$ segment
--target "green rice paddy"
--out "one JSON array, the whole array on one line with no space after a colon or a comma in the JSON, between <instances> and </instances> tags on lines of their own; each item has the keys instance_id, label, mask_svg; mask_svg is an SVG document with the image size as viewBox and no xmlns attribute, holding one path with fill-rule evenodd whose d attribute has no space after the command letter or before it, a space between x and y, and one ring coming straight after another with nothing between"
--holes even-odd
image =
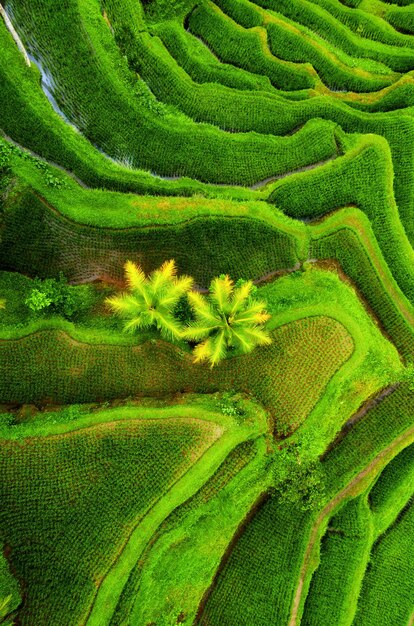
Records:
<instances>
[{"instance_id":1,"label":"green rice paddy","mask_svg":"<svg viewBox=\"0 0 414 626\"><path fill-rule=\"evenodd\" d=\"M0 6L0 626L413 626L414 620L414 10L411 0L148 0L6 0ZM127 289L137 297L143 278L136 275L135 293L123 270L129 260L147 276L174 258L178 274L192 276L193 299L182 298L171 312L182 331L170 337L155 324L134 324L139 330L129 333L105 303ZM257 308L253 333L264 332L269 340L251 350L236 323L242 300L221 312L227 342L216 365L195 362L197 338L187 339L198 312L191 303L203 301L210 286L210 305L204 309L206 325L214 306L235 283L235 293ZM242 340L231 345L231 330Z\"/></svg>"}]
</instances>

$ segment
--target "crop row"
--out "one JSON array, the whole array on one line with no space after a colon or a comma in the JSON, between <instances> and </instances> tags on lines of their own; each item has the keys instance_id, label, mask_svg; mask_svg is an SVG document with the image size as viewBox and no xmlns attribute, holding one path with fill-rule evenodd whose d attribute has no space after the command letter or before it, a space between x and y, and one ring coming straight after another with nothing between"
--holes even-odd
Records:
<instances>
[{"instance_id":1,"label":"crop row","mask_svg":"<svg viewBox=\"0 0 414 626\"><path fill-rule=\"evenodd\" d=\"M160 23L150 31L157 35L180 67L180 73L156 40L152 38L152 51L146 50L146 56L157 54L159 59L176 76L169 76L168 83L170 87L179 80L188 97L180 97L174 92L170 94L154 74L141 63L142 75L153 90L162 101L172 103L194 119L216 124L226 129L225 123L218 121L225 119L226 113L222 112L220 117L218 112L208 111L207 102L213 104L215 100L225 100L230 106L236 97L240 98L255 110L259 105L262 112L261 116L251 114L250 119L262 123L267 132L273 132L273 127L267 120L269 116L268 111L278 103L260 93L266 91L274 97L281 96L290 100L305 100L308 95L308 90L291 91L269 90L271 84L267 76L253 75L242 69L220 61L210 50L176 22ZM321 84L318 89L325 94L325 98L331 97L346 102L348 106L368 111L386 111L396 108L405 108L412 103L414 96L414 84L411 78L402 76L400 79L376 93L360 94L348 94L345 90L328 92ZM140 34L129 32L125 35L125 27L118 33L118 25L124 22L126 9L124 5L122 13L118 8L114 16L114 31L119 47L139 64L139 59L128 53L131 45L130 38L134 37L138 40L143 39ZM202 90L193 85L192 90L201 100L197 109L193 103L191 110L188 103L190 87L188 79L182 70L192 78L195 83L216 83ZM232 128L243 130L243 117L246 113L241 105L238 110L234 104L230 109L233 113ZM235 94L219 87L217 83L239 90L245 90L243 94ZM276 26L276 17L270 24ZM254 91L248 94L249 89Z\"/></svg>"},{"instance_id":2,"label":"crop row","mask_svg":"<svg viewBox=\"0 0 414 626\"><path fill-rule=\"evenodd\" d=\"M39 84L40 76L35 67L27 68L2 20L0 21L0 40L4 62L0 66L2 87L0 98L2 115L1 120L2 131L12 136L14 140L37 152L44 158L67 168L86 184L96 188L107 188L125 192L150 193L157 195L183 195L187 196L202 192L216 195L213 187L187 179L177 181L163 180L141 170L132 170L127 166L109 159L64 121L52 108L41 89ZM219 187L220 195L226 195L226 187ZM231 194L237 197L241 194L234 188ZM246 197L245 191L241 193L242 199Z\"/></svg>"},{"instance_id":3,"label":"crop row","mask_svg":"<svg viewBox=\"0 0 414 626\"><path fill-rule=\"evenodd\" d=\"M270 498L256 513L233 548L210 592L200 619L200 625L238 624L242 625L278 623L289 623L293 598L310 532L320 510L301 512L296 504L281 503L277 498ZM333 610L339 624L350 623L346 603L355 605L358 597L358 584L361 580L373 527L363 499L345 506L331 523L332 531L322 546L322 568L326 566L327 576L323 576L323 569L319 570L319 576L314 579L314 586L319 585L317 598L309 598L303 623L332 624ZM391 446L389 454L394 456L400 449L392 450L393 441L412 425L413 399L409 384L405 383L372 410L346 434L344 438L323 459L322 466L326 476L326 501L334 497L376 457L381 459L377 474L388 461L383 451ZM393 562L398 563L402 557L404 568L411 567L412 557L403 558L403 549L398 551L399 557ZM406 528L405 542L412 541L412 531ZM405 580L410 581L409 569L404 569ZM402 602L403 593L396 592L397 602ZM326 612L330 605L332 618L327 620ZM333 564L338 572L337 579L332 576ZM310 578L304 581L305 596ZM341 539L345 531L352 540ZM387 559L381 559L382 567L387 567ZM408 603L410 596L403 584ZM344 585L344 576L348 577L348 583ZM344 550L348 556L343 560ZM342 531L337 536L335 529ZM375 619L380 619L375 610ZM386 615L392 615L387 608ZM379 577L377 591L381 583Z\"/></svg>"},{"instance_id":4,"label":"crop row","mask_svg":"<svg viewBox=\"0 0 414 626\"><path fill-rule=\"evenodd\" d=\"M40 116L37 112L44 100L40 94L35 99L40 101L33 107L33 91L39 91L39 88L31 78L30 94L31 108L17 104L16 99L21 99L29 88L28 79L29 72L25 71L26 77L17 83L20 85L16 94L16 82L11 84L5 79L6 90L3 94L5 98L2 124L3 128L17 139L53 160L66 164L72 163L71 167L86 180L91 180L90 164L84 164L74 163L74 157L70 153L70 147L74 142L78 143L80 155L84 154L88 144L82 144L81 138L67 128L51 110L45 117L53 117L52 129L48 126L41 133L39 129L45 126L44 118L46 109ZM274 120L274 133L287 132L312 117L322 117L333 119L350 131L371 132L384 133L391 143L391 148L398 141L400 147L404 147L408 139L405 132L392 129L392 119L371 119L347 108L342 109L334 102L328 103L330 99L324 97L323 102L316 98L305 102L295 109L295 103L279 102L279 112L275 108L279 100L274 100L272 119ZM123 171L121 167L106 164L106 170L111 169L104 176L107 184L138 189L136 185L150 187L152 177L141 175L141 183L133 172ZM192 184L190 180L187 186L170 182L167 184L160 181L157 193L164 189L170 193L176 193L179 186L184 193L189 193ZM6 53L14 59L14 73L19 65L18 51L13 48L14 44L10 37L4 32ZM44 133L49 133L55 128L65 128L64 148L60 149L63 140L47 141ZM102 181L104 158L95 154L93 159L95 180L97 175ZM34 120L32 116L38 117L40 124L36 123L37 133L29 132ZM265 100L257 94L257 101L262 115ZM399 199L398 183L399 163L396 161L397 177L397 198ZM6 72L12 68L10 60L2 70ZM400 193L407 193L409 187L405 178L404 190ZM16 115L16 110L21 111L21 117ZM398 90L394 90L391 94L398 94ZM100 172L96 172L100 160L99 166ZM89 167L89 172L84 170Z\"/></svg>"},{"instance_id":5,"label":"crop row","mask_svg":"<svg viewBox=\"0 0 414 626\"><path fill-rule=\"evenodd\" d=\"M272 92L274 90L268 78L242 69L229 64L221 63L210 49L180 25L172 22L162 22L153 29L155 33L162 41L168 51L182 69L191 77L193 81L200 84L209 83L216 83L239 90L258 90ZM116 16L116 22L120 22L121 13L117 9ZM112 24L115 32L116 23ZM129 6L125 2L124 7ZM119 43L120 49L123 44Z\"/></svg>"},{"instance_id":6,"label":"crop row","mask_svg":"<svg viewBox=\"0 0 414 626\"><path fill-rule=\"evenodd\" d=\"M403 511L396 522L375 544L371 556L370 565L363 582L356 615L354 622L355 626L375 626L380 623L385 626L403 625L409 623L413 613L412 584L414 576L414 546L413 542L414 526L414 511L413 498Z\"/></svg>"},{"instance_id":7,"label":"crop row","mask_svg":"<svg viewBox=\"0 0 414 626\"><path fill-rule=\"evenodd\" d=\"M191 364L188 347L184 342L174 347L144 333L128 337L115 330L110 319L102 318L102 311L91 311L75 324L57 317L30 320L17 328L10 325L31 282L26 278L14 292L7 272L2 284L9 294L10 311L0 345L2 357L8 365L1 392L6 398L24 402L40 401L47 398L70 402L135 395L165 395L181 390L198 389L202 391L228 389L247 391L260 398L271 414L278 432L285 432L306 421L310 447L320 455L341 426L366 399L397 379L402 366L397 352L379 331L352 290L333 273L312 268L308 271L294 272L260 288L259 293L267 302L268 310L273 316L269 323L273 344L248 355L228 359L213 372L205 367ZM117 377L112 376L115 363L118 371ZM344 410L337 412L338 405L345 405Z\"/></svg>"},{"instance_id":8,"label":"crop row","mask_svg":"<svg viewBox=\"0 0 414 626\"><path fill-rule=\"evenodd\" d=\"M178 43L177 56L180 56L180 32L190 35L175 25L162 25L157 31L161 38L144 33L125 33L126 25L130 20L124 8L126 15L118 14L113 21L116 39L122 52L128 57L130 66L142 77L158 99L167 104L173 105L197 122L205 122L229 131L246 132L252 131L272 135L277 133L272 115L279 104L271 98L272 94L265 94L259 85L252 91L244 89L241 93L224 85L219 85L205 81L201 84L193 80L176 61L174 47L170 53L162 41L164 37L170 47ZM329 125L319 122L319 132L322 137L329 134ZM300 167L300 154L296 158L296 167ZM264 78L259 74L258 81Z\"/></svg>"},{"instance_id":9,"label":"crop row","mask_svg":"<svg viewBox=\"0 0 414 626\"><path fill-rule=\"evenodd\" d=\"M330 520L326 533L321 542L321 563L313 576L307 597L301 622L309 626L348 626L352 623L356 610L360 588L369 557L372 539L372 520L370 510L366 500L366 496L361 496L351 500Z\"/></svg>"},{"instance_id":10,"label":"crop row","mask_svg":"<svg viewBox=\"0 0 414 626\"><path fill-rule=\"evenodd\" d=\"M316 218L338 208L351 205L357 206L367 215L384 257L399 286L409 299L414 302L414 278L410 269L414 260L414 252L408 238L412 231L412 219L396 203L393 196L392 177L392 165L386 142L378 136L360 139L354 148L334 161L314 170L301 173L283 180L276 187L270 199L289 216ZM403 225L407 228L407 237Z\"/></svg>"},{"instance_id":11,"label":"crop row","mask_svg":"<svg viewBox=\"0 0 414 626\"><path fill-rule=\"evenodd\" d=\"M147 272L158 266L169 256L175 258L181 270L193 275L199 284L206 285L212 277L225 271L234 277L257 278L273 271L291 268L307 256L306 229L311 235L310 257L320 259L337 259L348 276L352 279L404 356L409 356L413 342L410 320L412 307L400 291L387 267L372 233L367 219L355 209L344 209L321 224L306 226L285 220L277 213L271 214L264 204L250 203L245 206L227 201L197 200L164 200L134 197L94 190L84 190L66 177L61 178L65 186L56 192L44 184L38 169L31 165L31 160L23 160L24 170L19 160L14 162L13 171L22 179L21 183L35 185L33 192L27 187L11 194L3 220L3 232L0 254L3 267L34 275L46 276L55 275L62 271L74 282L105 276L120 278L121 267L127 256L139 262ZM408 283L409 275L405 259L412 249L405 242L406 255L399 247L391 248L389 240L405 241L394 205L384 185L382 195L383 210L388 214L384 227L377 214L377 204L368 192L364 198L367 214L374 217L377 232L389 251L390 268L395 271L394 259L398 259L400 272ZM274 195L283 208L295 214L297 209L306 215L306 205L299 202L310 193L309 206L312 216L329 209L328 202L318 209L322 200L318 186L313 192L311 183L315 178L322 185L324 178L315 171L302 174L277 186ZM352 159L344 157L328 168L330 177L337 171L335 180L343 181L345 173L352 173ZM150 228L126 228L141 222L143 227L151 223L151 218L161 224ZM352 175L348 186L350 195L353 181ZM342 198L352 202L354 194ZM389 228L394 234L392 238L386 235ZM100 224L114 228L97 228ZM107 197L112 209L107 209ZM50 205L56 202L58 211Z\"/></svg>"},{"instance_id":12,"label":"crop row","mask_svg":"<svg viewBox=\"0 0 414 626\"><path fill-rule=\"evenodd\" d=\"M198 5L187 19L187 25L191 33L201 38L222 61L260 75L268 76L271 83L277 88L292 90L308 89L314 86L315 78L310 66L283 61L272 55L267 44L266 32L262 29L257 27L248 30L237 24L211 3L206 3Z\"/></svg>"},{"instance_id":13,"label":"crop row","mask_svg":"<svg viewBox=\"0 0 414 626\"><path fill-rule=\"evenodd\" d=\"M317 72L320 79L324 85L333 91L345 90L355 92L373 92L383 89L397 81L401 75L389 70L388 66L366 59L356 59L347 55L338 48L333 47L309 30L288 19L276 14L268 18L267 30L270 48L274 54L293 61L302 62L309 61Z\"/></svg>"},{"instance_id":14,"label":"crop row","mask_svg":"<svg viewBox=\"0 0 414 626\"><path fill-rule=\"evenodd\" d=\"M399 513L407 504L414 493L414 444L406 448L391 461L384 470L371 490L369 494L369 503L372 511L374 524L375 536L380 536L397 518Z\"/></svg>"},{"instance_id":15,"label":"crop row","mask_svg":"<svg viewBox=\"0 0 414 626\"><path fill-rule=\"evenodd\" d=\"M276 498L270 498L260 508L245 528L224 565L212 589L199 621L200 626L218 626L224 624L231 626L249 626L253 624L260 626L267 626L271 624L287 624L294 590L292 582L298 575L305 547L303 539L310 522L310 513L298 510L297 503L293 504L280 503Z\"/></svg>"},{"instance_id":16,"label":"crop row","mask_svg":"<svg viewBox=\"0 0 414 626\"><path fill-rule=\"evenodd\" d=\"M78 12L74 0L58 16L50 0L41 0L36 7L24 1L12 9L28 46L51 73L56 86L54 94L62 110L90 141L112 157L125 160L133 166L168 176L189 176L205 182L250 185L273 174L292 170L296 165L298 151L302 153L308 164L331 155L334 149L333 139L326 136L307 138L306 131L284 138L255 135L229 134L212 127L201 127L169 110L148 101L145 92L137 98L141 83L122 66L122 58L104 21L93 19L100 5L93 0L82 3ZM79 30L86 30L89 39L78 37ZM91 55L90 41L96 54ZM35 11L37 20L31 19Z\"/></svg>"},{"instance_id":17,"label":"crop row","mask_svg":"<svg viewBox=\"0 0 414 626\"><path fill-rule=\"evenodd\" d=\"M0 385L0 397L7 402L83 402L139 395L164 395L187 390L204 392L233 389L250 392L261 400L275 418L279 428L300 424L307 416L332 376L353 351L353 342L347 331L341 324L329 317L315 317L298 320L273 331L273 344L251 354L225 361L212 373L208 367L191 365L191 356L168 344L150 341L136 346L92 345L77 342L61 331L45 330L15 341L9 340L0 343L0 357L5 373Z\"/></svg>"},{"instance_id":18,"label":"crop row","mask_svg":"<svg viewBox=\"0 0 414 626\"><path fill-rule=\"evenodd\" d=\"M1 501L0 528L1 540L10 546L10 561L18 579L25 581L25 602L19 614L21 624L45 623L74 624L83 620L103 575L136 522L162 494L202 453L211 442L212 436L207 423L167 420L161 424L156 421L129 420L125 422L104 424L59 436L31 438L18 442L1 441Z\"/></svg>"},{"instance_id":19,"label":"crop row","mask_svg":"<svg viewBox=\"0 0 414 626\"><path fill-rule=\"evenodd\" d=\"M388 535L393 533L413 495L414 445L405 448L387 464L370 490L358 498L349 501L339 513L331 519L321 543L320 563L313 576L305 604L302 622L306 624L328 625L332 623L345 626L355 623L364 623L369 613L373 623L380 617L376 607L365 607L366 598L376 593L378 598L386 594L389 603L388 584L384 585L380 572L373 574L370 559L379 567L384 568L385 564L378 555L379 546L383 541L388 542ZM393 568L392 561L401 559L405 562L404 548L395 542L390 568ZM396 620L398 612L395 608L395 601L391 599L392 609L387 608L386 615L392 614ZM397 618L399 623L405 623L402 615ZM360 597L362 583L364 587L364 594ZM355 617L358 603L358 615ZM402 576L410 576L407 572Z\"/></svg>"},{"instance_id":20,"label":"crop row","mask_svg":"<svg viewBox=\"0 0 414 626\"><path fill-rule=\"evenodd\" d=\"M159 266L168 258L175 258L180 271L191 274L200 285L207 285L213 277L225 272L235 278L258 278L272 271L291 268L298 263L298 238L281 224L281 229L248 217L224 216L197 217L181 224L148 228L105 229L83 225L67 219L52 210L36 195L27 191L18 198L15 206L10 206L3 219L3 233L0 248L0 262L2 267L34 276L57 276L61 270L71 280L76 282L106 276L121 278L123 264L127 258L139 262L147 272Z\"/></svg>"},{"instance_id":21,"label":"crop row","mask_svg":"<svg viewBox=\"0 0 414 626\"><path fill-rule=\"evenodd\" d=\"M384 329L403 356L409 359L414 347L414 336L412 326L412 319L413 311L412 306L398 287L384 260L373 236L368 224L363 225L365 220L355 209L345 209L318 225L312 233L311 252L312 258L323 259L336 259L345 273L353 282L361 295L372 310Z\"/></svg>"},{"instance_id":22,"label":"crop row","mask_svg":"<svg viewBox=\"0 0 414 626\"><path fill-rule=\"evenodd\" d=\"M324 7L307 0L283 0L275 2L271 0L259 0L255 3L264 8L276 11L308 28L314 33L322 37L336 47L350 55L359 59L367 58L377 61L397 72L411 71L413 64L413 51L407 47L402 47L399 42L385 44L380 41L375 41L359 34L343 24L328 10ZM402 43L407 46L407 39Z\"/></svg>"},{"instance_id":23,"label":"crop row","mask_svg":"<svg viewBox=\"0 0 414 626\"><path fill-rule=\"evenodd\" d=\"M268 8L275 8L279 13L257 10L257 19L252 18L253 4L244 2L244 7L248 8L247 15L240 16L242 10L238 2L236 8L227 0L226 2L210 3L198 7L187 19L190 31L202 38L223 61L231 63L251 71L256 68L257 73L267 75L275 86L285 89L305 89L317 85L321 82L334 90L345 90L359 92L375 91L384 88L399 78L383 61L394 58L399 71L409 71L413 66L414 57L409 50L387 47L380 44L360 44L359 48L365 48L365 54L359 55L357 60L310 29L302 25L298 8L288 3L262 3ZM293 82L289 76L282 76L284 84L280 77L280 65L285 62L298 64L297 76L305 76L300 84ZM230 8L230 15L248 26L247 30L226 15ZM216 4L220 5L227 13L220 11ZM370 60L370 51L377 60ZM269 59L269 52L273 55Z\"/></svg>"},{"instance_id":24,"label":"crop row","mask_svg":"<svg viewBox=\"0 0 414 626\"><path fill-rule=\"evenodd\" d=\"M232 493L231 498L227 498L228 505L234 507L236 497L233 492L235 488L234 479L246 466L251 466L251 462L257 454L257 443L252 441L246 441L233 450L214 474L195 495L175 510L171 514L154 533L152 539L134 568L122 592L117 608L112 617L111 626L115 626L125 620L131 619L131 613L136 604L141 605L142 609L154 614L163 601L168 605L168 599L159 595L159 584L168 585L163 574L165 567L163 560L168 549L166 545L171 545L176 559L184 559L181 553L186 554L185 550L194 540L197 534L201 533L201 545L205 546L207 528L205 519L214 514L214 499L221 501L220 510L223 515L223 490L227 489L227 493ZM203 548L191 552L191 561L187 563L185 574L189 575L190 580L184 578L184 571L181 575L180 585L172 585L172 592L175 596L170 598L170 604L175 603L177 615L179 610L179 597L185 595L191 597L199 583L199 577L215 551L210 549L207 557ZM157 599L153 598L146 602L140 594L145 577L149 575L155 586ZM220 523L222 536L231 516L227 515ZM218 547L223 543L217 536L213 539ZM163 558L158 562L159 549ZM153 568L158 569L158 577ZM174 573L172 573L170 579L174 580ZM199 532L194 526L201 527ZM240 494L238 498L239 503L242 498ZM183 542L186 547L183 551ZM186 585L190 582L190 588Z\"/></svg>"},{"instance_id":25,"label":"crop row","mask_svg":"<svg viewBox=\"0 0 414 626\"><path fill-rule=\"evenodd\" d=\"M402 47L413 48L414 44L411 37L406 34L398 32L377 15L370 14L354 5L355 8L343 5L354 3L356 0L347 0L343 3L338 0L311 0L313 5L317 5L323 8L352 31L365 38L391 45ZM406 0L398 0L395 4L406 3ZM357 0L358 5L361 0Z\"/></svg>"}]
</instances>

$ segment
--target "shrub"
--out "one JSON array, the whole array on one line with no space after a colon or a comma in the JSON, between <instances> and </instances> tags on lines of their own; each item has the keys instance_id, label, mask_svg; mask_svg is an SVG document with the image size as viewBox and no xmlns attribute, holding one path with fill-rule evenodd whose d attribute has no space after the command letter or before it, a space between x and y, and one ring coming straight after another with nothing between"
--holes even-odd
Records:
<instances>
[{"instance_id":1,"label":"shrub","mask_svg":"<svg viewBox=\"0 0 414 626\"><path fill-rule=\"evenodd\" d=\"M69 285L64 275L61 272L58 279L50 278L43 280L38 278L34 279L32 289L25 301L25 303L32 311L37 312L46 311L61 315L66 318L70 319L90 306L91 298L87 296L90 289L88 286L82 293Z\"/></svg>"},{"instance_id":2,"label":"shrub","mask_svg":"<svg viewBox=\"0 0 414 626\"><path fill-rule=\"evenodd\" d=\"M274 492L281 501L296 504L304 511L310 509L318 509L323 501L325 486L325 477L321 463L317 461L306 461L288 451L284 456L284 460L283 464L275 464L273 472L274 482ZM283 469L283 475L280 474L281 466Z\"/></svg>"}]
</instances>

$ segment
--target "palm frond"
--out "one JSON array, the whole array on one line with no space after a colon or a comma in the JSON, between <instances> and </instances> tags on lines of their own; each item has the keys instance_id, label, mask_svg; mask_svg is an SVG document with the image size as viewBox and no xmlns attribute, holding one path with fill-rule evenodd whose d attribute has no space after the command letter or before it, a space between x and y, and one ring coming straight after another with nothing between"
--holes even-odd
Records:
<instances>
[{"instance_id":1,"label":"palm frond","mask_svg":"<svg viewBox=\"0 0 414 626\"><path fill-rule=\"evenodd\" d=\"M131 290L138 290L140 293L146 280L145 274L140 266L129 260L127 260L124 266L127 284Z\"/></svg>"},{"instance_id":2,"label":"palm frond","mask_svg":"<svg viewBox=\"0 0 414 626\"><path fill-rule=\"evenodd\" d=\"M193 351L193 362L195 363L199 362L203 362L210 359L211 354L212 350L212 340L213 339L209 338L204 341L196 346Z\"/></svg>"},{"instance_id":3,"label":"palm frond","mask_svg":"<svg viewBox=\"0 0 414 626\"><path fill-rule=\"evenodd\" d=\"M9 605L12 598L12 594L8 594L10 595L3 597L0 601L0 618L4 618L6 616L7 612L8 605Z\"/></svg>"},{"instance_id":4,"label":"palm frond","mask_svg":"<svg viewBox=\"0 0 414 626\"><path fill-rule=\"evenodd\" d=\"M260 328L257 326L247 326L233 331L236 339L239 343L239 345L243 352L247 352L251 351L255 347L259 345L269 345L272 341L272 340L267 330Z\"/></svg>"},{"instance_id":5,"label":"palm frond","mask_svg":"<svg viewBox=\"0 0 414 626\"><path fill-rule=\"evenodd\" d=\"M183 331L183 335L187 340L192 341L198 341L208 337L214 329L218 328L217 322L215 326L207 324L203 324L195 322L191 322Z\"/></svg>"},{"instance_id":6,"label":"palm frond","mask_svg":"<svg viewBox=\"0 0 414 626\"><path fill-rule=\"evenodd\" d=\"M211 354L209 358L212 368L216 365L225 357L226 353L226 343L225 332L224 330L219 333L212 339L212 343Z\"/></svg>"},{"instance_id":7,"label":"palm frond","mask_svg":"<svg viewBox=\"0 0 414 626\"><path fill-rule=\"evenodd\" d=\"M235 313L234 320L234 324L240 325L241 324L262 324L269 320L271 316L267 313L266 308L266 302L262 301L252 300L248 300L245 307L241 310Z\"/></svg>"},{"instance_id":8,"label":"palm frond","mask_svg":"<svg viewBox=\"0 0 414 626\"><path fill-rule=\"evenodd\" d=\"M233 316L237 312L242 309L246 301L249 297L251 293L253 286L253 281L247 281L242 285L234 290L231 302L231 307L230 311Z\"/></svg>"},{"instance_id":9,"label":"palm frond","mask_svg":"<svg viewBox=\"0 0 414 626\"><path fill-rule=\"evenodd\" d=\"M209 302L206 297L199 293L194 291L188 292L188 299L189 303L195 314L197 320L205 322L217 323L219 318L213 311Z\"/></svg>"},{"instance_id":10,"label":"palm frond","mask_svg":"<svg viewBox=\"0 0 414 626\"><path fill-rule=\"evenodd\" d=\"M233 282L227 274L224 278L217 277L212 280L210 286L210 296L213 302L215 302L219 310L224 312L228 310L230 305L229 301L234 287Z\"/></svg>"},{"instance_id":11,"label":"palm frond","mask_svg":"<svg viewBox=\"0 0 414 626\"><path fill-rule=\"evenodd\" d=\"M160 270L163 275L167 278L171 279L176 276L177 270L176 266L175 261L174 259L169 259L171 260L166 261L161 265Z\"/></svg>"},{"instance_id":12,"label":"palm frond","mask_svg":"<svg viewBox=\"0 0 414 626\"><path fill-rule=\"evenodd\" d=\"M214 337L210 337L196 346L193 351L194 363L206 361L210 361L210 367L212 368L225 358L226 350L225 332L223 330Z\"/></svg>"},{"instance_id":13,"label":"palm frond","mask_svg":"<svg viewBox=\"0 0 414 626\"><path fill-rule=\"evenodd\" d=\"M164 291L160 295L159 300L159 304L164 307L168 309L172 310L177 303L180 298L189 292L193 285L194 281L191 277L185 275L181 277L174 279L170 284L165 287Z\"/></svg>"},{"instance_id":14,"label":"palm frond","mask_svg":"<svg viewBox=\"0 0 414 626\"><path fill-rule=\"evenodd\" d=\"M183 329L181 324L172 315L167 312L163 312L156 310L154 314L158 330L162 333L160 334L167 339L173 339L180 338L183 333Z\"/></svg>"},{"instance_id":15,"label":"palm frond","mask_svg":"<svg viewBox=\"0 0 414 626\"><path fill-rule=\"evenodd\" d=\"M134 316L138 314L143 310L145 310L145 304L141 298L138 298L126 292L120 294L106 298L105 302L113 312L123 317L132 315Z\"/></svg>"},{"instance_id":16,"label":"palm frond","mask_svg":"<svg viewBox=\"0 0 414 626\"><path fill-rule=\"evenodd\" d=\"M171 283L176 274L176 268L174 260L170 260L163 263L161 267L157 269L152 272L149 278L149 284L153 295L157 296L165 287Z\"/></svg>"},{"instance_id":17,"label":"palm frond","mask_svg":"<svg viewBox=\"0 0 414 626\"><path fill-rule=\"evenodd\" d=\"M250 351L254 348L254 344L250 340L248 336L246 336L244 328L237 328L239 329L232 328L232 345L241 349L244 354Z\"/></svg>"},{"instance_id":18,"label":"palm frond","mask_svg":"<svg viewBox=\"0 0 414 626\"><path fill-rule=\"evenodd\" d=\"M257 312L266 311L267 303L263 300L259 300L249 299L246 304L245 309L245 311Z\"/></svg>"},{"instance_id":19,"label":"palm frond","mask_svg":"<svg viewBox=\"0 0 414 626\"><path fill-rule=\"evenodd\" d=\"M268 321L272 317L266 312L255 312L243 311L232 320L232 325L237 326L242 326L250 324L257 325L263 324Z\"/></svg>"},{"instance_id":20,"label":"palm frond","mask_svg":"<svg viewBox=\"0 0 414 626\"><path fill-rule=\"evenodd\" d=\"M145 329L150 327L151 323L144 319L142 315L138 315L137 317L131 319L124 324L124 330L127 332L133 332L138 329Z\"/></svg>"}]
</instances>

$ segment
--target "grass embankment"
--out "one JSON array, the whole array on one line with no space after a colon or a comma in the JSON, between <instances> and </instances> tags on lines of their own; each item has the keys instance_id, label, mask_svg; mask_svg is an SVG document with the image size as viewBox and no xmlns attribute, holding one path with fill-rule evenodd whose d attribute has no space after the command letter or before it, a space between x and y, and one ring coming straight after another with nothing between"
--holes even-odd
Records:
<instances>
[{"instance_id":1,"label":"grass embankment","mask_svg":"<svg viewBox=\"0 0 414 626\"><path fill-rule=\"evenodd\" d=\"M142 552L151 540L155 529L179 506L200 489L209 478L215 474L220 466L235 447L247 439L256 438L267 431L268 425L264 412L250 407L250 416L246 405L247 415L242 422L228 418L224 422L223 434L217 444L204 453L200 463L196 463L188 471L164 496L135 528L122 551L118 556L99 587L86 623L91 626L95 625L109 624L124 587L128 580L129 576ZM255 491L251 490L250 498L255 495Z\"/></svg>"},{"instance_id":2,"label":"grass embankment","mask_svg":"<svg viewBox=\"0 0 414 626\"><path fill-rule=\"evenodd\" d=\"M187 195L200 191L221 196L229 193L235 197L246 198L246 191L242 190L221 188L217 190L186 180L173 182L156 180L145 174L128 170L105 159L55 114L41 92L34 76L36 70L25 66L10 36L4 26L0 24L8 61L1 68L6 72L13 72L13 80L5 79L4 102L2 122L3 129L17 140L33 149L51 160L67 166L86 182L95 186L108 186L124 190L170 194L183 193ZM314 117L330 119L341 125L346 132L374 132L385 136L391 147L396 175L396 194L401 210L409 205L412 186L408 153L413 123L399 112L398 120L390 116L370 116L348 108L324 96L296 103L275 96L271 117L275 134L285 134ZM262 118L266 100L257 98L258 110ZM99 29L108 29L103 19ZM16 110L22 111L22 118L15 115ZM243 111L250 107L240 107ZM113 53L112 42L110 46Z\"/></svg>"},{"instance_id":3,"label":"grass embankment","mask_svg":"<svg viewBox=\"0 0 414 626\"><path fill-rule=\"evenodd\" d=\"M350 500L338 514L331 519L321 543L320 563L313 576L305 604L302 620L310 624L328 625L334 622L343 626L347 626L354 623L358 600L363 608L365 603L360 597L362 585L371 580L369 560L376 554L378 540L382 541L383 532L387 535L389 528L392 533L392 525L396 523L413 494L413 474L414 468L413 445L409 445L393 458L385 467L370 490L354 500ZM346 524L340 523L343 519L347 520ZM336 582L341 579L341 586Z\"/></svg>"},{"instance_id":4,"label":"grass embankment","mask_svg":"<svg viewBox=\"0 0 414 626\"><path fill-rule=\"evenodd\" d=\"M320 506L313 511L299 512L297 503L292 504L281 502L276 498L271 499L261 507L236 543L211 591L200 619L200 624L233 624L250 626L253 618L258 625L273 623L299 624L312 575L319 562L319 546L330 518L349 500L366 492L386 465L403 449L414 440L412 421L413 410L412 393L407 383L400 388L371 410L328 454L321 463L326 476L326 490ZM330 578L326 582L328 593L336 594L340 591L336 582ZM350 584L348 588L348 599L358 597Z\"/></svg>"},{"instance_id":5,"label":"grass embankment","mask_svg":"<svg viewBox=\"0 0 414 626\"><path fill-rule=\"evenodd\" d=\"M362 587L354 623L357 626L373 626L379 623L389 626L396 624L409 624L413 614L412 585L414 574L414 554L412 537L414 532L414 509L412 499L409 504L392 527L375 544L371 556L370 567L365 577Z\"/></svg>"},{"instance_id":6,"label":"grass embankment","mask_svg":"<svg viewBox=\"0 0 414 626\"><path fill-rule=\"evenodd\" d=\"M402 369L397 352L378 330L351 289L332 273L315 270L296 272L259 289L259 295L267 299L269 310L273 316L268 326L272 333L273 343L250 354L227 359L212 371L206 366L192 364L187 344L175 346L156 339L148 340L148 335L134 338L104 327L98 333L93 316L81 326L58 318L33 320L25 327L3 329L0 353L7 364L0 394L4 401L15 402L81 402L135 395L162 395L184 390L207 392L232 389L250 392L262 402L274 419L276 433L290 432L302 424L301 437L313 451L319 449L321 453L340 427L367 398L399 379ZM311 430L317 426L319 434L316 439ZM118 376L112 376L115 367Z\"/></svg>"},{"instance_id":7,"label":"grass embankment","mask_svg":"<svg viewBox=\"0 0 414 626\"><path fill-rule=\"evenodd\" d=\"M121 598L118 608L111 625L130 615L137 623L158 622L167 616L176 617L181 610L190 623L194 620L199 604L215 573L223 555L229 548L234 536L243 525L257 499L268 486L269 479L264 467L266 448L265 442L263 438L250 443L249 449L245 443L235 449L219 469L197 494L174 512L156 531L141 560L135 567Z\"/></svg>"},{"instance_id":8,"label":"grass embankment","mask_svg":"<svg viewBox=\"0 0 414 626\"><path fill-rule=\"evenodd\" d=\"M232 449L244 440L266 431L267 423L261 410L253 411L252 405L242 405L247 413L239 424L223 413L217 400L194 398L174 406L134 406L113 408L82 415L63 411L15 425L2 424L1 432L2 495L1 538L10 548L9 559L19 581L24 581L25 597L19 616L23 621L73 623L85 620L98 589L100 598L109 578L116 577L116 586L110 585L110 594L120 593L122 587L118 568L132 567L137 561L137 538L143 540L144 527L153 532L156 517L160 522L176 506L196 492ZM39 507L45 500L49 505ZM20 507L17 516L14 506Z\"/></svg>"}]
</instances>

